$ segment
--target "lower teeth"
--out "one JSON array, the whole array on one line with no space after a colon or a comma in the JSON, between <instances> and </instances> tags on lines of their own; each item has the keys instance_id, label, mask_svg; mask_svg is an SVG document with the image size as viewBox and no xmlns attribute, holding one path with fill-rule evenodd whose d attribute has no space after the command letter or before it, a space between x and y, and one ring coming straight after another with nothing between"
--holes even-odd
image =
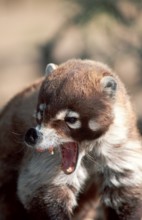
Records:
<instances>
[{"instance_id":1,"label":"lower teeth","mask_svg":"<svg viewBox=\"0 0 142 220\"><path fill-rule=\"evenodd\" d=\"M66 170L68 173L73 172L73 167L70 167Z\"/></svg>"}]
</instances>

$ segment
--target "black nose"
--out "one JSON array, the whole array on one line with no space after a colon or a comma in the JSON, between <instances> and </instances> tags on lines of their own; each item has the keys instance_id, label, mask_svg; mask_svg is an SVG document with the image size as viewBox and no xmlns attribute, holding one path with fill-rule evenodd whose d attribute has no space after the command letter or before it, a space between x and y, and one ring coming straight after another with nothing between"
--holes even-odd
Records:
<instances>
[{"instance_id":1,"label":"black nose","mask_svg":"<svg viewBox=\"0 0 142 220\"><path fill-rule=\"evenodd\" d=\"M38 143L37 142L41 139L41 133L39 132L34 128L30 128L25 135L25 142L30 145L34 145Z\"/></svg>"}]
</instances>

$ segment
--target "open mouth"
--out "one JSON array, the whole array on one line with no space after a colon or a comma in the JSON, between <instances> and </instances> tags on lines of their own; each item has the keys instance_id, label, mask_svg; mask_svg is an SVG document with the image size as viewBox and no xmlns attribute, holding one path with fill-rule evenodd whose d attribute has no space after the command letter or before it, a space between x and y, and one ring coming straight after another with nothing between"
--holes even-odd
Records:
<instances>
[{"instance_id":1,"label":"open mouth","mask_svg":"<svg viewBox=\"0 0 142 220\"><path fill-rule=\"evenodd\" d=\"M70 174L74 172L77 164L78 156L78 144L75 142L69 142L67 143L66 143L60 146L62 158L61 165L61 167L65 174ZM52 155L54 154L54 146L50 146L52 147L48 148L48 152ZM45 149L39 148L37 148L36 151L41 153L45 151Z\"/></svg>"},{"instance_id":2,"label":"open mouth","mask_svg":"<svg viewBox=\"0 0 142 220\"><path fill-rule=\"evenodd\" d=\"M69 142L67 143L66 143L60 146L61 150L62 158L62 170L65 172L63 173L69 174L73 173L75 169L77 164L78 154L78 144L74 142Z\"/></svg>"}]
</instances>

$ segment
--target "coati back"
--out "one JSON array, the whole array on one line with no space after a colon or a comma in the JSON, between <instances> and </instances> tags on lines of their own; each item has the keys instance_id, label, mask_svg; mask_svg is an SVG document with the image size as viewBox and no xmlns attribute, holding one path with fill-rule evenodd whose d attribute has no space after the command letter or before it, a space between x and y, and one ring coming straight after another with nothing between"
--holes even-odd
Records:
<instances>
[{"instance_id":1,"label":"coati back","mask_svg":"<svg viewBox=\"0 0 142 220\"><path fill-rule=\"evenodd\" d=\"M119 219L140 219L141 213L141 194L142 180L141 171L142 167L141 162L141 141L136 126L136 120L127 94L124 86L116 74L115 74L105 65L98 62L87 60L70 60L59 66L52 64L48 65L46 70L47 75L28 98L27 92L21 93L7 108L8 113L4 113L1 117L4 122L6 114L10 114L8 124L4 126L3 133L1 137L2 142L7 144L6 156L2 163L6 165L8 171L7 155L12 155L12 152L24 146L24 149L20 155L19 162L16 163L16 174L14 179L19 199L27 211L30 218L39 219L67 219L71 219L71 214L73 209L77 204L76 199L86 180L95 176L100 180L99 189L103 204L109 219L113 219L112 215ZM29 148L24 145L15 143L13 137L4 135L8 129L20 135L18 141L24 139ZM37 122L32 122L31 113L34 109L39 88L40 86L36 115ZM88 167L84 161L84 155L87 160L93 160L92 165ZM27 109L29 104L33 105L28 113ZM34 105L32 104L32 95L36 97L34 100ZM14 173L13 162L11 168ZM133 198L136 204L131 203ZM1 151L6 148L4 144ZM9 150L9 143L12 145Z\"/></svg>"}]
</instances>

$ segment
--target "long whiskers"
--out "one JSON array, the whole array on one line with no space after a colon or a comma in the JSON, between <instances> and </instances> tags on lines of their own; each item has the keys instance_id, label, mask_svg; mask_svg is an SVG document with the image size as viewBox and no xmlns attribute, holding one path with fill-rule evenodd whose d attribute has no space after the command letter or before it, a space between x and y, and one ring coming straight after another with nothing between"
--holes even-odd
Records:
<instances>
[{"instance_id":1,"label":"long whiskers","mask_svg":"<svg viewBox=\"0 0 142 220\"><path fill-rule=\"evenodd\" d=\"M21 136L21 134L14 131L11 131L11 133L17 136Z\"/></svg>"},{"instance_id":2,"label":"long whiskers","mask_svg":"<svg viewBox=\"0 0 142 220\"><path fill-rule=\"evenodd\" d=\"M15 154L21 153L23 151L27 150L28 151L32 149L33 151L33 148L29 146L26 146L24 143L24 141L23 134L15 132L16 131L10 131L10 132L12 135L14 142L19 146L19 150L16 151Z\"/></svg>"}]
</instances>

